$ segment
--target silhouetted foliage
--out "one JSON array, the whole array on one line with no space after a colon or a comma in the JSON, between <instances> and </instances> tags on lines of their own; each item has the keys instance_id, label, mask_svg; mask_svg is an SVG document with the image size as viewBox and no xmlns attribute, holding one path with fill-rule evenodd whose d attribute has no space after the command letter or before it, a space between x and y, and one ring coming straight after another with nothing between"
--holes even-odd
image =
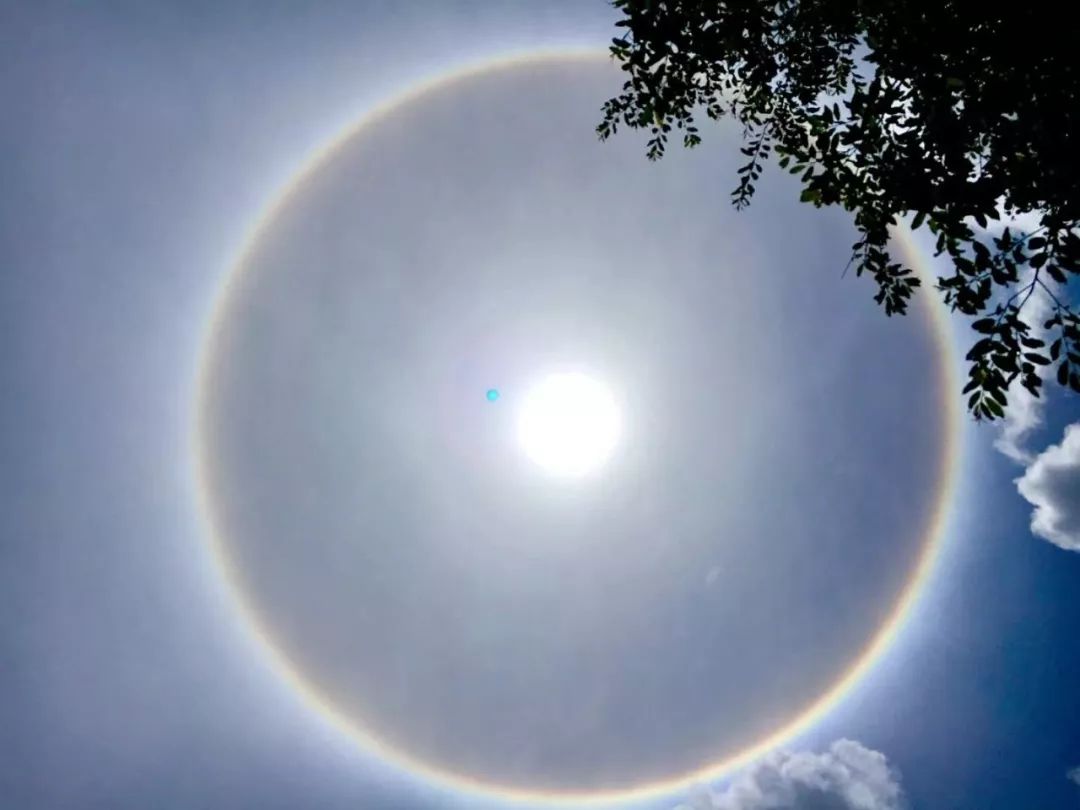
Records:
<instances>
[{"instance_id":1,"label":"silhouetted foliage","mask_svg":"<svg viewBox=\"0 0 1080 810\"><path fill-rule=\"evenodd\" d=\"M803 181L802 200L818 206L841 205L853 214L859 237L852 247L851 265L877 282L876 300L888 315L904 313L919 278L887 251L891 226L908 219L912 228L929 227L938 252L952 259L953 273L937 280L947 305L972 317L977 338L969 353L968 407L977 419L1003 417L1010 385L1016 379L1036 397L1041 389L1040 367L1055 364L1057 382L1080 392L1080 319L1064 294L1070 278L1080 275L1080 154L1080 47L1074 26L1058 7L1042 3L1008 4L887 0L614 0L623 32L609 48L628 76L620 95L606 102L598 133L605 140L621 126L649 130L648 158L659 159L674 134L689 148L701 142L698 119L730 116L743 127L745 162L731 197L737 209L748 205L766 161L770 158ZM1047 296L1054 316L1033 328L1020 315L1035 292ZM1016 217L1030 214L1039 224L1025 231L1015 229Z\"/></svg>"}]
</instances>

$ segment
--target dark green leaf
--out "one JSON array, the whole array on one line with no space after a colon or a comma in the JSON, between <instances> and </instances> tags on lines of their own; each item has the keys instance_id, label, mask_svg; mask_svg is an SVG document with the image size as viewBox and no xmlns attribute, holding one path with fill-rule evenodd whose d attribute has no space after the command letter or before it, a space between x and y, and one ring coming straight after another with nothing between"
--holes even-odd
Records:
<instances>
[{"instance_id":1,"label":"dark green leaf","mask_svg":"<svg viewBox=\"0 0 1080 810\"><path fill-rule=\"evenodd\" d=\"M915 285L891 256L888 232L908 214L913 228L929 225L937 255L953 264L938 284L947 306L972 318L975 335L968 356L977 366L966 389L975 418L1000 418L989 403L1005 408L1001 400L1016 377L1027 390L1039 390L1043 340L1027 329L1016 313L1028 300L1022 270L1036 270L1036 282L1061 298L1045 327L1061 326L1066 342L1048 350L1054 364L1069 359L1072 343L1080 347L1080 328L1064 290L1080 271L1080 213L1075 135L1080 129L1080 80L1075 49L1067 37L1046 36L1046 17L1023 9L1006 18L991 4L964 6L962 14L946 3L930 12L906 0L891 4L749 0L744 3L692 3L687 0L613 0L620 17L610 46L626 76L621 92L604 104L598 135L605 139L626 128L647 130L646 156L661 159L671 130L682 129L684 146L693 147L701 140L693 118L699 109L713 120L728 115L743 127L743 153L749 161L730 199L737 209L748 205L764 161L773 154L784 169L802 178L801 201L848 211L858 234L853 260L854 276L870 276L876 288L872 294L888 316L906 313ZM1006 226L997 238L983 231L994 221L1037 214L1040 226L1017 236ZM1080 362L1070 362L1062 380L1068 385Z\"/></svg>"}]
</instances>

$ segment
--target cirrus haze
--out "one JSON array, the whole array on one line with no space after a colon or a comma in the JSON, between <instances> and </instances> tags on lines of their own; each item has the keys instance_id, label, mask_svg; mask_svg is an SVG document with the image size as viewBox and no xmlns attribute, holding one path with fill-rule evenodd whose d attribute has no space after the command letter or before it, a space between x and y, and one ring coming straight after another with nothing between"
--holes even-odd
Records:
<instances>
[{"instance_id":1,"label":"cirrus haze","mask_svg":"<svg viewBox=\"0 0 1080 810\"><path fill-rule=\"evenodd\" d=\"M861 284L821 284L821 267L842 267L849 226L798 204L784 180L764 181L750 211L735 215L713 178L732 176L733 131L721 129L699 152L647 166L633 137L602 145L580 122L619 84L619 72L596 54L549 54L487 65L435 81L383 106L312 161L262 219L221 297L206 342L198 407L197 452L209 540L241 611L284 677L367 748L418 773L464 788L515 798L597 800L652 795L725 772L804 730L864 675L898 630L932 563L947 506L957 452L945 327L926 295L909 319L882 320Z\"/></svg>"}]
</instances>

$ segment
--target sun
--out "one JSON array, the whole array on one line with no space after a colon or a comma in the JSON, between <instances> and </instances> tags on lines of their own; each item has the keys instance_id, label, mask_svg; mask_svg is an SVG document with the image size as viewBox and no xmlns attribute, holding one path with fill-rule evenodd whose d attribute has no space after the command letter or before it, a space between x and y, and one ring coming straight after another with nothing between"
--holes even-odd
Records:
<instances>
[{"instance_id":1,"label":"sun","mask_svg":"<svg viewBox=\"0 0 1080 810\"><path fill-rule=\"evenodd\" d=\"M622 419L615 398L609 389L597 380L578 372L549 374L527 392L523 400L517 423L518 439L527 456L548 473L565 477L579 477L598 469L609 459L621 435Z\"/></svg>"}]
</instances>

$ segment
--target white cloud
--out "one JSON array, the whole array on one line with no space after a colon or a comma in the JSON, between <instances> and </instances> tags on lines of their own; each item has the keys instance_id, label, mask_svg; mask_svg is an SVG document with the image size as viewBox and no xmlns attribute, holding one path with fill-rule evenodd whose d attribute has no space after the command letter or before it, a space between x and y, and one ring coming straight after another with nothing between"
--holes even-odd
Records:
<instances>
[{"instance_id":1,"label":"white cloud","mask_svg":"<svg viewBox=\"0 0 1080 810\"><path fill-rule=\"evenodd\" d=\"M1080 765L1069 770L1066 774L1066 778L1080 786Z\"/></svg>"},{"instance_id":2,"label":"white cloud","mask_svg":"<svg viewBox=\"0 0 1080 810\"><path fill-rule=\"evenodd\" d=\"M1023 476L1017 480L1018 491L1035 507L1031 522L1032 532L1067 550L1080 551L1080 422L1069 426L1060 445L1052 445L1037 455L1025 446L1030 434L1043 423L1043 399L1033 397L1023 386L1015 385L1009 395L1009 404L994 446L1007 457L1027 467ZM1029 336L1050 341L1043 325L1053 310L1050 298L1042 289L1036 289L1027 301L1021 316L1030 328ZM1032 212L1005 222L1016 232L1034 232L1040 225L1040 213ZM1033 272L1029 269L1021 281L1021 288L1033 280Z\"/></svg>"},{"instance_id":3,"label":"white cloud","mask_svg":"<svg viewBox=\"0 0 1080 810\"><path fill-rule=\"evenodd\" d=\"M738 775L733 782L719 793L701 787L678 810L898 810L905 804L898 776L884 755L851 740L842 739L833 743L827 751L819 754L808 752L778 752L771 754Z\"/></svg>"},{"instance_id":4,"label":"white cloud","mask_svg":"<svg viewBox=\"0 0 1080 810\"><path fill-rule=\"evenodd\" d=\"M1080 551L1080 421L1066 427L1061 443L1049 447L1033 459L1022 477L1017 480L1017 486L1022 496L1035 506L1031 522L1032 532L1067 550Z\"/></svg>"}]
</instances>

